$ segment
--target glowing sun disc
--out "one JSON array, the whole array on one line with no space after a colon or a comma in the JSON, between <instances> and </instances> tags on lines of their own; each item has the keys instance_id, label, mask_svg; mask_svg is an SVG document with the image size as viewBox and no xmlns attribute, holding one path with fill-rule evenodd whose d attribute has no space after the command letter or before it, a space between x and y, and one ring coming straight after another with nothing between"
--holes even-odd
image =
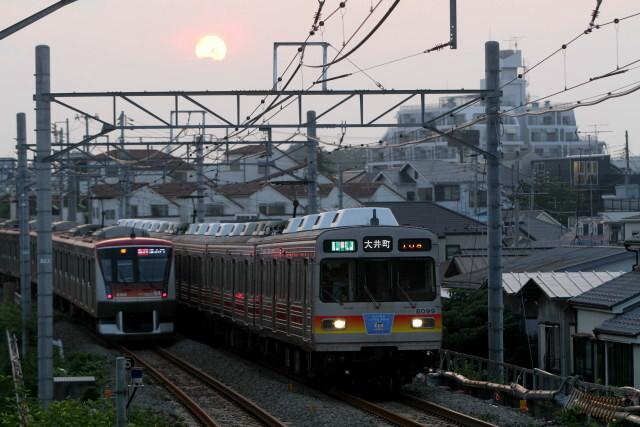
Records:
<instances>
[{"instance_id":1,"label":"glowing sun disc","mask_svg":"<svg viewBox=\"0 0 640 427\"><path fill-rule=\"evenodd\" d=\"M211 59L217 61L221 61L225 58L227 51L227 47L223 39L214 35L208 35L201 38L196 45L195 52L197 58L204 59Z\"/></svg>"}]
</instances>

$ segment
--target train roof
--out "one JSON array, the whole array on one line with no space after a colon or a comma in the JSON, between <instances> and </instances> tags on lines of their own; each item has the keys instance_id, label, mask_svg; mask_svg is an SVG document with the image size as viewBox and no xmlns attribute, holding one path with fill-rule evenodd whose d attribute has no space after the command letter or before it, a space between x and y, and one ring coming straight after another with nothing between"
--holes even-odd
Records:
<instances>
[{"instance_id":1,"label":"train roof","mask_svg":"<svg viewBox=\"0 0 640 427\"><path fill-rule=\"evenodd\" d=\"M172 242L170 240L154 238L145 237L141 238L132 238L117 238L105 240L96 243L95 247L100 248L116 246L153 246L155 245L172 246Z\"/></svg>"}]
</instances>

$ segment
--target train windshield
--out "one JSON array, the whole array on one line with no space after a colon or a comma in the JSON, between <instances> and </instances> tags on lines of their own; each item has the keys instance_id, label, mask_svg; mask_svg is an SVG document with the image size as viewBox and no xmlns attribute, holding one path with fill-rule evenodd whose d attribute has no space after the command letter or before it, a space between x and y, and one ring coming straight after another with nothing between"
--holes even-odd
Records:
<instances>
[{"instance_id":1,"label":"train windshield","mask_svg":"<svg viewBox=\"0 0 640 427\"><path fill-rule=\"evenodd\" d=\"M171 249L166 247L125 247L123 248L109 248L99 250L99 258L101 267L105 282L112 285L114 284L119 285L138 284L145 285L152 287L163 288L168 278L171 255Z\"/></svg>"},{"instance_id":2,"label":"train windshield","mask_svg":"<svg viewBox=\"0 0 640 427\"><path fill-rule=\"evenodd\" d=\"M365 260L341 259L323 261L321 265L321 280L320 297L323 302L334 302L338 303L353 302L432 301L436 296L436 283L434 262L432 258L420 259L406 259Z\"/></svg>"}]
</instances>

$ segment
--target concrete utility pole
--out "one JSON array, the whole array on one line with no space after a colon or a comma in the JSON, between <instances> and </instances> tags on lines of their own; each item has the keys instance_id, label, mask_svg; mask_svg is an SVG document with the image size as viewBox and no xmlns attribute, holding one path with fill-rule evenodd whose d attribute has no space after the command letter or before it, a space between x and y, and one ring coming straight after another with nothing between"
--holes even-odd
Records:
<instances>
[{"instance_id":1,"label":"concrete utility pole","mask_svg":"<svg viewBox=\"0 0 640 427\"><path fill-rule=\"evenodd\" d=\"M127 395L126 366L126 361L124 357L116 357L116 379L115 383L116 405L116 427L125 427L127 423L126 416Z\"/></svg>"},{"instance_id":2,"label":"concrete utility pole","mask_svg":"<svg viewBox=\"0 0 640 427\"><path fill-rule=\"evenodd\" d=\"M513 193L515 194L514 201L513 236L513 247L517 248L519 244L520 231L519 226L520 223L519 218L520 214L519 203L519 198L520 194L519 189L519 173L520 169L519 160L516 160L515 165L516 170L515 179L514 189Z\"/></svg>"},{"instance_id":3,"label":"concrete utility pole","mask_svg":"<svg viewBox=\"0 0 640 427\"><path fill-rule=\"evenodd\" d=\"M197 218L197 222L201 223L204 222L204 187L203 158L203 151L204 135L202 134L197 137L196 142L196 167L197 189L197 199L196 204ZM203 131L204 134L204 128Z\"/></svg>"},{"instance_id":4,"label":"concrete utility pole","mask_svg":"<svg viewBox=\"0 0 640 427\"><path fill-rule=\"evenodd\" d=\"M307 171L308 205L308 214L314 214L318 213L317 186L317 151L318 147L316 129L316 111L307 111L307 134L308 138L307 147Z\"/></svg>"},{"instance_id":5,"label":"concrete utility pole","mask_svg":"<svg viewBox=\"0 0 640 427\"><path fill-rule=\"evenodd\" d=\"M625 158L626 162L625 179L625 185L629 185L630 173L631 173L630 169L629 150L629 143L628 132L626 129L625 134Z\"/></svg>"},{"instance_id":6,"label":"concrete utility pole","mask_svg":"<svg viewBox=\"0 0 640 427\"><path fill-rule=\"evenodd\" d=\"M29 221L29 179L27 167L26 117L24 112L16 114L17 124L17 137L18 169L16 195L17 193L17 214L19 222L20 237L19 240L20 262L20 282L21 304L22 338L22 354L24 358L27 352L29 338L27 328L31 313L31 279L30 256Z\"/></svg>"},{"instance_id":7,"label":"concrete utility pole","mask_svg":"<svg viewBox=\"0 0 640 427\"><path fill-rule=\"evenodd\" d=\"M37 286L38 341L38 396L42 406L46 407L53 401L53 364L52 349L53 327L53 295L52 272L52 225L51 202L51 163L49 159L51 152L51 119L50 100L41 96L50 93L50 48L45 45L38 45L36 49L36 140L37 146L35 164L36 173L37 213Z\"/></svg>"},{"instance_id":8,"label":"concrete utility pole","mask_svg":"<svg viewBox=\"0 0 640 427\"><path fill-rule=\"evenodd\" d=\"M67 164L69 168L67 186L68 184L67 193L67 203L68 207L67 218L68 221L76 222L77 218L77 198L75 161L74 163L68 154L67 159ZM66 122L66 138L67 148L70 144L70 135L69 120L67 117Z\"/></svg>"},{"instance_id":9,"label":"concrete utility pole","mask_svg":"<svg viewBox=\"0 0 640 427\"><path fill-rule=\"evenodd\" d=\"M339 193L338 191L339 203L339 209L343 209L343 175L342 166L339 162L337 165L338 169L338 187Z\"/></svg>"},{"instance_id":10,"label":"concrete utility pole","mask_svg":"<svg viewBox=\"0 0 640 427\"><path fill-rule=\"evenodd\" d=\"M499 57L499 43L495 41L487 41L485 45L485 80L488 93L486 97L487 135L487 151L491 154L487 159L488 195L488 249L489 265L488 288L488 331L489 359L495 363L491 370L492 375L496 380L501 381L503 374L502 364L504 360L503 335L503 301L501 256L502 248L501 191L499 163L500 154L498 149L500 143L498 123L498 114L500 106L499 75L500 70Z\"/></svg>"}]
</instances>

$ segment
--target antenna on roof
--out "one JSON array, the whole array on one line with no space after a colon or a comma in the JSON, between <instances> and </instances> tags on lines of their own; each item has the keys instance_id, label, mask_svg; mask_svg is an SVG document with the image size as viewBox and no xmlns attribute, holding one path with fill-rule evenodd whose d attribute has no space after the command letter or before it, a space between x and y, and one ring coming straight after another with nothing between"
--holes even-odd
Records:
<instances>
[{"instance_id":1,"label":"antenna on roof","mask_svg":"<svg viewBox=\"0 0 640 427\"><path fill-rule=\"evenodd\" d=\"M294 199L293 204L293 213L292 217L295 218L297 213L297 209L299 205L299 201L296 199Z\"/></svg>"},{"instance_id":2,"label":"antenna on roof","mask_svg":"<svg viewBox=\"0 0 640 427\"><path fill-rule=\"evenodd\" d=\"M135 229L133 228L131 228L130 238L133 239L135 239L136 238Z\"/></svg>"},{"instance_id":3,"label":"antenna on roof","mask_svg":"<svg viewBox=\"0 0 640 427\"><path fill-rule=\"evenodd\" d=\"M377 217L376 213L376 209L373 209L372 217L371 217L370 221L370 225L374 226L378 226L379 224L379 220Z\"/></svg>"}]
</instances>

